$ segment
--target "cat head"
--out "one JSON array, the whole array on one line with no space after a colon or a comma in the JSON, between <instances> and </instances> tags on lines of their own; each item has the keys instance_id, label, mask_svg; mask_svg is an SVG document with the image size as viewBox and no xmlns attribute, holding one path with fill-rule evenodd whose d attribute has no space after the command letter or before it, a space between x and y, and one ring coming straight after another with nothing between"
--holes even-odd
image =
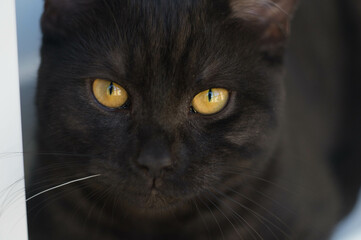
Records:
<instances>
[{"instance_id":1,"label":"cat head","mask_svg":"<svg viewBox=\"0 0 361 240\"><path fill-rule=\"evenodd\" d=\"M287 32L286 28L292 6L290 1L258 1L246 0L216 1L211 0L135 1L76 0L72 1L47 0L42 20L43 37L42 58L38 81L37 100L39 123L39 151L72 154L85 157L58 157L60 161L71 167L59 169L59 176L102 174L91 187L100 191L110 191L115 196L122 196L121 200L128 208L159 211L186 204L193 198L230 184L248 183L240 173L257 174L252 169L265 170L270 163L277 146L283 97L282 86L282 52ZM225 94L222 105L217 111L205 112L195 105L199 93L205 94L209 101L221 91ZM124 102L119 106L107 105L102 97L97 96L97 86L106 85L104 92L109 97L113 90L123 91ZM54 160L43 157L41 165L51 165Z\"/></svg>"}]
</instances>

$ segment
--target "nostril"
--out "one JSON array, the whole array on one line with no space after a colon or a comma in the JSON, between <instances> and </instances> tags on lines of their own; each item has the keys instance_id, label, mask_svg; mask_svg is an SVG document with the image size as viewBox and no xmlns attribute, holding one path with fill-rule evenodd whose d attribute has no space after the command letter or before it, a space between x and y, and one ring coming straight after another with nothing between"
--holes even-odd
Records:
<instances>
[{"instance_id":1,"label":"nostril","mask_svg":"<svg viewBox=\"0 0 361 240\"><path fill-rule=\"evenodd\" d=\"M170 150L164 139L158 138L153 138L149 140L141 147L139 155L135 160L137 165L139 169L146 172L151 177L158 177L165 171L169 171L172 164Z\"/></svg>"},{"instance_id":2,"label":"nostril","mask_svg":"<svg viewBox=\"0 0 361 240\"><path fill-rule=\"evenodd\" d=\"M171 161L167 159L161 158L153 158L149 156L148 157L138 158L137 165L139 169L145 173L150 175L152 177L159 177L164 171L167 172L171 170Z\"/></svg>"}]
</instances>

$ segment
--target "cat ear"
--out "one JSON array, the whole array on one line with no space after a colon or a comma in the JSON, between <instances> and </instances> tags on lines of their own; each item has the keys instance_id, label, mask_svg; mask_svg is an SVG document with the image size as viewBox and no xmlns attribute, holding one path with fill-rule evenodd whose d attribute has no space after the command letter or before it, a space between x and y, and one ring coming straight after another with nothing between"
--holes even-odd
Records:
<instances>
[{"instance_id":1,"label":"cat ear","mask_svg":"<svg viewBox=\"0 0 361 240\"><path fill-rule=\"evenodd\" d=\"M241 19L249 25L254 28L259 32L260 36L262 42L268 45L277 44L285 41L288 36L290 32L290 21L298 0L230 0L230 5L232 13L232 17L235 18Z\"/></svg>"},{"instance_id":2,"label":"cat ear","mask_svg":"<svg viewBox=\"0 0 361 240\"><path fill-rule=\"evenodd\" d=\"M91 4L95 0L45 0L44 9L41 21L42 30L44 35L57 36L64 36L67 32L71 27L74 31L76 27L76 22L75 20L76 16L90 8Z\"/></svg>"}]
</instances>

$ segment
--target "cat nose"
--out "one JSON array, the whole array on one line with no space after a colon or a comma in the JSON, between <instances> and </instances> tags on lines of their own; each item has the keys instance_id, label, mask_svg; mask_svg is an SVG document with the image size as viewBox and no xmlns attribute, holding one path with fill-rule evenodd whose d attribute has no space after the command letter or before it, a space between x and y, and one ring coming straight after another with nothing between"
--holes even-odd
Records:
<instances>
[{"instance_id":1,"label":"cat nose","mask_svg":"<svg viewBox=\"0 0 361 240\"><path fill-rule=\"evenodd\" d=\"M146 171L151 177L156 178L161 176L162 172L166 169L171 167L172 163L170 154L169 147L160 140L158 139L153 139L145 144L142 148L140 154L136 160L137 166L141 169Z\"/></svg>"}]
</instances>

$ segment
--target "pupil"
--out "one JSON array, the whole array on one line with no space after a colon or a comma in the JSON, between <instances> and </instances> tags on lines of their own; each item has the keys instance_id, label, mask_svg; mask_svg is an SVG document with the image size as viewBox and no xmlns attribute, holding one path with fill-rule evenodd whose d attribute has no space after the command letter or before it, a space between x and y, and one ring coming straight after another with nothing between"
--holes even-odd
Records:
<instances>
[{"instance_id":1,"label":"pupil","mask_svg":"<svg viewBox=\"0 0 361 240\"><path fill-rule=\"evenodd\" d=\"M208 99L210 103L211 102L213 94L212 89L209 89L208 95Z\"/></svg>"},{"instance_id":2,"label":"pupil","mask_svg":"<svg viewBox=\"0 0 361 240\"><path fill-rule=\"evenodd\" d=\"M109 93L111 96L114 90L114 87L113 82L111 82L108 88L109 89Z\"/></svg>"}]
</instances>

